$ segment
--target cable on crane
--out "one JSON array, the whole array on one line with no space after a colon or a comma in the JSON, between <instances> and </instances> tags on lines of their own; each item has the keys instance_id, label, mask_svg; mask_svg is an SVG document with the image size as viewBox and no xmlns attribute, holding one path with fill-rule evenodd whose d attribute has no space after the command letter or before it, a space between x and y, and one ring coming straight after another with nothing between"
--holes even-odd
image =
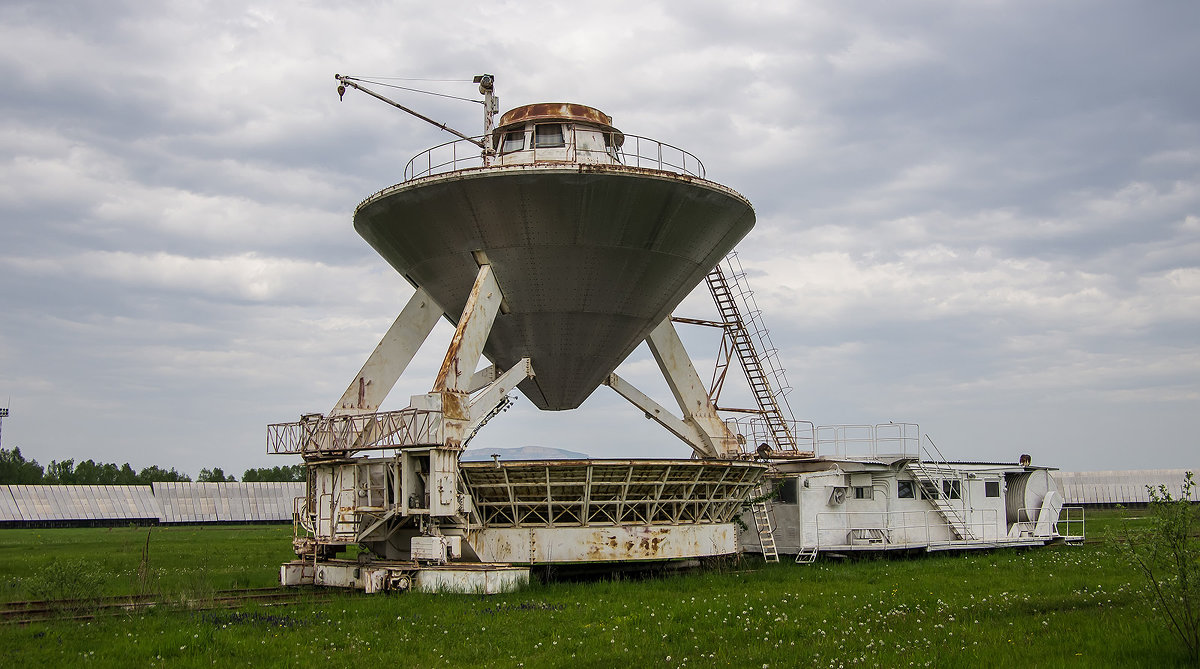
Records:
<instances>
[{"instance_id":1,"label":"cable on crane","mask_svg":"<svg viewBox=\"0 0 1200 669\"><path fill-rule=\"evenodd\" d=\"M473 80L469 79L447 79L425 78L388 77L384 76L374 76L368 77L364 75L364 79L390 80L403 81L445 82L452 83L473 83Z\"/></svg>"},{"instance_id":2,"label":"cable on crane","mask_svg":"<svg viewBox=\"0 0 1200 669\"><path fill-rule=\"evenodd\" d=\"M391 84L380 81L365 78L346 75L345 79L363 82L375 85L413 92L422 93L431 95L441 97L481 104L485 104L480 100L451 95Z\"/></svg>"}]
</instances>

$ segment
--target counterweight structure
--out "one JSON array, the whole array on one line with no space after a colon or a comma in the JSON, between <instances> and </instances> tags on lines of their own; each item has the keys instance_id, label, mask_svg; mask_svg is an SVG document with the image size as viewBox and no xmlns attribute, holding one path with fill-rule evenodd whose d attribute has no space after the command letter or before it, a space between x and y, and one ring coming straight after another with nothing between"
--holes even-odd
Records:
<instances>
[{"instance_id":1,"label":"counterweight structure","mask_svg":"<svg viewBox=\"0 0 1200 669\"><path fill-rule=\"evenodd\" d=\"M738 552L735 520L766 467L741 457L741 445L717 413L670 320L671 311L754 225L753 209L742 195L706 179L701 161L679 148L617 131L606 114L584 105L556 103L522 106L507 112L484 138L464 138L429 150L410 161L403 181L364 200L355 211L354 228L416 289L414 294L332 411L268 427L268 452L301 454L309 470L306 496L297 500L295 549L300 559L283 567L284 584L314 583L376 590L413 587L494 591L515 587L528 570L493 565L674 560ZM693 448L693 460L664 460L461 463L461 451L480 428L509 404L509 393L517 389L544 411L577 408L599 385L608 385ZM457 326L429 394L416 395L402 411L379 412L379 405L442 317ZM680 407L676 416L612 371L642 342L646 340ZM353 563L335 558L349 544L367 549ZM489 76L480 80L486 110L496 107Z\"/></svg>"}]
</instances>

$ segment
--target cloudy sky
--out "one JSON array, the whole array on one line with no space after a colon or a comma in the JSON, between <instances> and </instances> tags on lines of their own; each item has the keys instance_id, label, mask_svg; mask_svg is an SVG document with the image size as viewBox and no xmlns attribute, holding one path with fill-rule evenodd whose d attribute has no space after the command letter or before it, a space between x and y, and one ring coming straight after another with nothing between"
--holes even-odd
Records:
<instances>
[{"instance_id":1,"label":"cloudy sky","mask_svg":"<svg viewBox=\"0 0 1200 669\"><path fill-rule=\"evenodd\" d=\"M399 181L410 156L452 137L359 93L338 101L333 73L452 80L493 72L503 108L539 101L577 101L609 112L620 129L687 148L704 160L710 177L743 193L755 206L759 224L737 249L795 390L788 397L797 417L820 424L916 421L952 458L1013 460L1020 453L1069 470L1197 466L1200 459L1200 154L1200 6L1193 2L611 2L580 11L574 3L506 2L276 3L8 2L0 6L0 401L11 405L2 443L41 461L71 458L233 471L292 462L265 454L265 425L330 408L412 291L352 230L351 213L362 197ZM685 456L689 451L602 387L578 411L540 414L524 399L480 433L475 447L555 446L602 456ZM451 330L443 322L386 404L393 409L428 389ZM478 104L394 91L400 101L472 134L481 126ZM644 347L622 366L622 373L666 400ZM716 346L706 333L684 333L706 374ZM414 82L413 86L477 98L470 82ZM677 315L712 317L705 293L693 293Z\"/></svg>"}]
</instances>

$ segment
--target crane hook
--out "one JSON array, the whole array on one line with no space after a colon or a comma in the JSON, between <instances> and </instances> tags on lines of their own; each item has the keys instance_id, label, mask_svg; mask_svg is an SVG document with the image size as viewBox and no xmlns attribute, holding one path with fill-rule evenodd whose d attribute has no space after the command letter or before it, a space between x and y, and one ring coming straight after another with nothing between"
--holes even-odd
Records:
<instances>
[{"instance_id":1,"label":"crane hook","mask_svg":"<svg viewBox=\"0 0 1200 669\"><path fill-rule=\"evenodd\" d=\"M342 100L344 96L346 89L344 85L338 85L337 89L339 96L339 100Z\"/></svg>"}]
</instances>

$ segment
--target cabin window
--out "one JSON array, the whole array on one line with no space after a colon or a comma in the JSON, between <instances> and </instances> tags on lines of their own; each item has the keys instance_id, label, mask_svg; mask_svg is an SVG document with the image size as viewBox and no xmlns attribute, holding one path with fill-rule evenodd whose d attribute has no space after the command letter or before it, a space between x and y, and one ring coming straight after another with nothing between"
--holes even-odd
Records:
<instances>
[{"instance_id":1,"label":"cabin window","mask_svg":"<svg viewBox=\"0 0 1200 669\"><path fill-rule=\"evenodd\" d=\"M501 153L506 153L516 151L524 150L525 132L522 130L505 133L501 149Z\"/></svg>"},{"instance_id":2,"label":"cabin window","mask_svg":"<svg viewBox=\"0 0 1200 669\"><path fill-rule=\"evenodd\" d=\"M898 498L902 498L911 499L915 497L915 482L911 480L899 480L897 483L897 492Z\"/></svg>"},{"instance_id":3,"label":"cabin window","mask_svg":"<svg viewBox=\"0 0 1200 669\"><path fill-rule=\"evenodd\" d=\"M985 496L991 498L996 498L1000 497L1000 486L999 481L985 481Z\"/></svg>"},{"instance_id":4,"label":"cabin window","mask_svg":"<svg viewBox=\"0 0 1200 669\"><path fill-rule=\"evenodd\" d=\"M606 132L603 134L606 151L613 159L619 161L620 160L618 149L614 142L615 138L613 132Z\"/></svg>"},{"instance_id":5,"label":"cabin window","mask_svg":"<svg viewBox=\"0 0 1200 669\"><path fill-rule=\"evenodd\" d=\"M956 480L942 480L942 487L943 497L947 499L961 499L961 490L960 481Z\"/></svg>"},{"instance_id":6,"label":"cabin window","mask_svg":"<svg viewBox=\"0 0 1200 669\"><path fill-rule=\"evenodd\" d=\"M872 499L872 488L867 486L855 486L853 489L855 499Z\"/></svg>"},{"instance_id":7,"label":"cabin window","mask_svg":"<svg viewBox=\"0 0 1200 669\"><path fill-rule=\"evenodd\" d=\"M557 148L565 146L563 131L563 126L560 124L541 124L535 126L534 148Z\"/></svg>"},{"instance_id":8,"label":"cabin window","mask_svg":"<svg viewBox=\"0 0 1200 669\"><path fill-rule=\"evenodd\" d=\"M780 504L796 504L798 500L797 493L797 478L787 478L777 484L778 498Z\"/></svg>"}]
</instances>

